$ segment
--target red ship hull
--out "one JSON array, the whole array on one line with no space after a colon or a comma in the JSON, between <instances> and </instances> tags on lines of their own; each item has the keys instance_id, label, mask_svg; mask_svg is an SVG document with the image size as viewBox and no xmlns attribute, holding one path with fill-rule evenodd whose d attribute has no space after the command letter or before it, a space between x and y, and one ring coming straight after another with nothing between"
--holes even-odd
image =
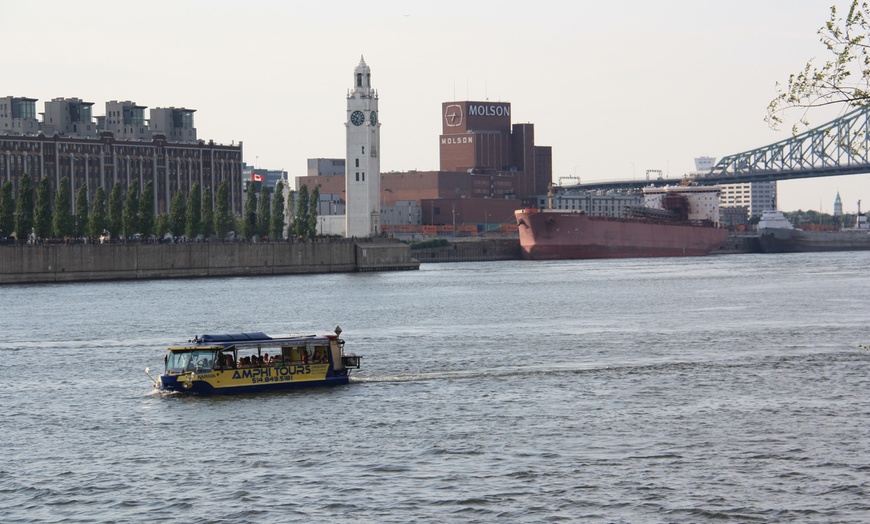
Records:
<instances>
[{"instance_id":1,"label":"red ship hull","mask_svg":"<svg viewBox=\"0 0 870 524\"><path fill-rule=\"evenodd\" d=\"M653 257L702 256L723 245L727 240L728 230L716 227L638 219L609 218L568 211L543 211L535 209L516 210L516 214L523 258L534 260L622 258Z\"/></svg>"}]
</instances>

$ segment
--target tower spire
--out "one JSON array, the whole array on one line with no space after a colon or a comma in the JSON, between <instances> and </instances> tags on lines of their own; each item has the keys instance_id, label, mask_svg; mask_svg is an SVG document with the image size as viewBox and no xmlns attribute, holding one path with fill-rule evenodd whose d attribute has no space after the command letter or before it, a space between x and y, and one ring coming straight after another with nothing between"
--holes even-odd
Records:
<instances>
[{"instance_id":1,"label":"tower spire","mask_svg":"<svg viewBox=\"0 0 870 524\"><path fill-rule=\"evenodd\" d=\"M365 62L363 55L361 55L360 62L354 70L354 84L353 94L365 97L371 96L371 72L369 67Z\"/></svg>"}]
</instances>

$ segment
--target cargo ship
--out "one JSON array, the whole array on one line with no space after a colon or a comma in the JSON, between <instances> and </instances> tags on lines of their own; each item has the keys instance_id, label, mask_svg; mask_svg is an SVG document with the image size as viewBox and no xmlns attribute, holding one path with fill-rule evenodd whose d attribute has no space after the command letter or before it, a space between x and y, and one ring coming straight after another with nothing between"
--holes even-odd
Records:
<instances>
[{"instance_id":1,"label":"cargo ship","mask_svg":"<svg viewBox=\"0 0 870 524\"><path fill-rule=\"evenodd\" d=\"M648 257L704 256L726 243L729 231L719 226L718 204L719 186L680 186L643 189L644 206L629 207L622 217L593 216L578 210L552 209L553 193L550 189L548 209L525 208L515 212L523 258L533 260L625 258Z\"/></svg>"},{"instance_id":2,"label":"cargo ship","mask_svg":"<svg viewBox=\"0 0 870 524\"><path fill-rule=\"evenodd\" d=\"M794 227L781 211L769 210L764 210L758 225L759 241L760 250L764 253L782 253L870 250L870 227L866 215L860 214L860 207L854 227L831 231L818 231L804 230Z\"/></svg>"}]
</instances>

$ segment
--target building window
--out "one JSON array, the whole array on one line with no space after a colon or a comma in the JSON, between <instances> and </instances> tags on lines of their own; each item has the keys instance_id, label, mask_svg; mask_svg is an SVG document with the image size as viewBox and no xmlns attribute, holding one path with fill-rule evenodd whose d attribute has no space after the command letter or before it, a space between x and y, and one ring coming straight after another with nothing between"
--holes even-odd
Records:
<instances>
[{"instance_id":1,"label":"building window","mask_svg":"<svg viewBox=\"0 0 870 524\"><path fill-rule=\"evenodd\" d=\"M365 154L365 146L363 146L365 145L361 146L361 150L363 155Z\"/></svg>"},{"instance_id":2,"label":"building window","mask_svg":"<svg viewBox=\"0 0 870 524\"><path fill-rule=\"evenodd\" d=\"M357 159L359 158L355 159L355 167L359 167L359 159Z\"/></svg>"},{"instance_id":3,"label":"building window","mask_svg":"<svg viewBox=\"0 0 870 524\"><path fill-rule=\"evenodd\" d=\"M360 180L359 172L356 172L356 181L359 182Z\"/></svg>"}]
</instances>

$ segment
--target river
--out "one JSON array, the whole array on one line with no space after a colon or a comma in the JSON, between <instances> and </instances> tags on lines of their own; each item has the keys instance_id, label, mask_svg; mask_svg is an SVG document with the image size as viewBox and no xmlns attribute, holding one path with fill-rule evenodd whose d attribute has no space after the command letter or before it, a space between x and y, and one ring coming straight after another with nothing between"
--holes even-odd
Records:
<instances>
[{"instance_id":1,"label":"river","mask_svg":"<svg viewBox=\"0 0 870 524\"><path fill-rule=\"evenodd\" d=\"M466 522L866 522L870 513L870 357L867 252L776 255L733 255L696 258L424 264L419 271L349 274L12 286L1 287L0 416L4 449L0 470L0 514L3 522ZM165 347L207 332L328 333L340 324L347 351L363 355L362 367L345 387L225 398L188 397L155 392L143 369L161 370Z\"/></svg>"}]
</instances>

